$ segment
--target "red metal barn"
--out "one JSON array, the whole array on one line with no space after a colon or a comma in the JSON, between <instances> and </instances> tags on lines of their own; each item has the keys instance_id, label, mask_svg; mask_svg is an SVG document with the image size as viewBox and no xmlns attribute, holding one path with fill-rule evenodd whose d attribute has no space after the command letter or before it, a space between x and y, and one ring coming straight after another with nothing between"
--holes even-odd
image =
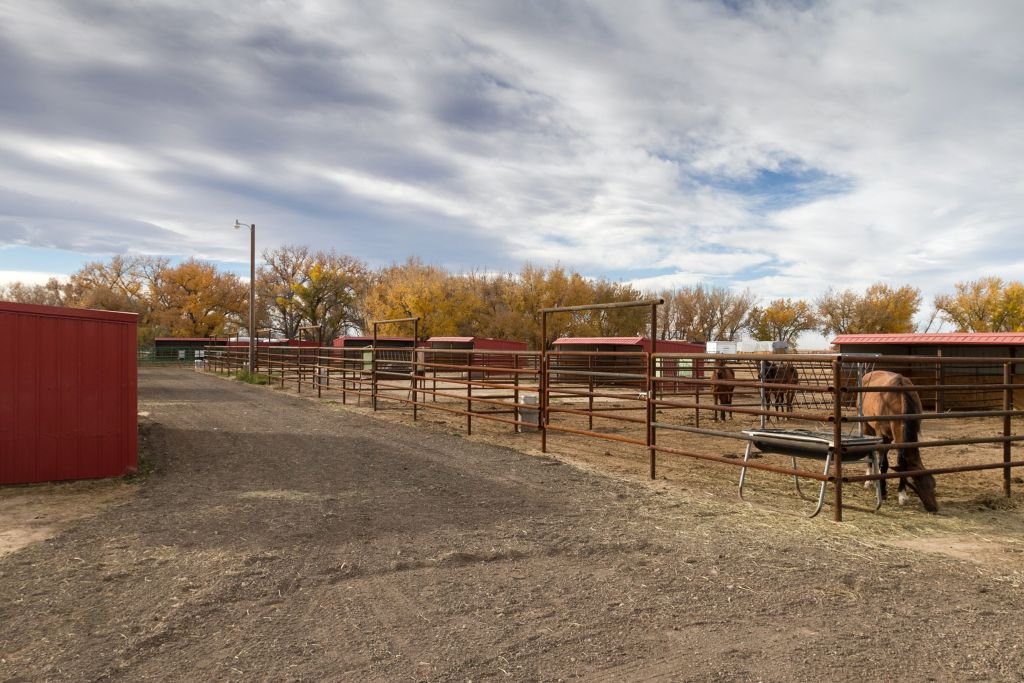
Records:
<instances>
[{"instance_id":1,"label":"red metal barn","mask_svg":"<svg viewBox=\"0 0 1024 683\"><path fill-rule=\"evenodd\" d=\"M408 372L412 358L412 349L416 347L416 341L412 337L378 336L376 341L378 352L377 357L378 363L384 363L377 369L390 373L397 373ZM350 362L362 360L363 371L369 371L372 366L372 354L371 350L374 340L372 336L344 336L333 339L332 347L343 349L342 357ZM387 361L399 361L394 364L387 363Z\"/></svg>"},{"instance_id":2,"label":"red metal barn","mask_svg":"<svg viewBox=\"0 0 1024 683\"><path fill-rule=\"evenodd\" d=\"M198 358L204 357L207 347L220 347L227 346L229 341L227 338L206 337L155 337L154 342L154 348L151 356L145 358L140 350L140 360L146 359L158 362L191 362Z\"/></svg>"},{"instance_id":3,"label":"red metal barn","mask_svg":"<svg viewBox=\"0 0 1024 683\"><path fill-rule=\"evenodd\" d=\"M11 484L120 476L137 470L137 316L133 314L0 302L0 484Z\"/></svg>"},{"instance_id":4,"label":"red metal barn","mask_svg":"<svg viewBox=\"0 0 1024 683\"><path fill-rule=\"evenodd\" d=\"M437 353L426 354L426 361L454 365L465 365L482 366L489 369L479 372L471 372L472 378L489 379L510 378L512 373L496 371L491 369L520 367L526 361L521 361L516 353L500 353L501 351L512 352L523 352L527 350L527 343L519 341L469 336L436 336L426 339L427 347L434 350L452 349L457 352L451 354ZM468 353L471 351L481 351L486 353Z\"/></svg>"},{"instance_id":5,"label":"red metal barn","mask_svg":"<svg viewBox=\"0 0 1024 683\"><path fill-rule=\"evenodd\" d=\"M918 387L925 408L941 412L945 410L998 409L1002 407L1002 391L986 390L984 385L1002 383L1002 366L987 364L971 364L971 358L1001 358L1024 359L1024 332L999 332L995 333L933 333L849 334L837 336L832 342L841 354L858 353L881 354L877 362L879 367L906 375ZM957 360L947 364L907 363L885 360L884 356L908 356L921 357L923 361L930 357ZM977 384L977 389L944 390L933 388L946 384ZM1024 372L1024 361L1011 364L1011 383ZM1018 390L1013 400L1019 405L1024 399Z\"/></svg>"},{"instance_id":6,"label":"red metal barn","mask_svg":"<svg viewBox=\"0 0 1024 683\"><path fill-rule=\"evenodd\" d=\"M647 370L645 354L651 351L652 346L650 338L638 337L565 337L553 341L554 351L566 353L552 360L552 367L585 367L594 371L609 373L646 374ZM677 358L662 359L655 371L657 377L671 377L688 378L702 375L703 361L699 359ZM704 343L687 342L675 340L656 340L656 353L704 353L706 348ZM604 378L600 384L633 387L646 391L646 383L639 380ZM657 388L660 393L683 390L683 382L659 382Z\"/></svg>"},{"instance_id":7,"label":"red metal barn","mask_svg":"<svg viewBox=\"0 0 1024 683\"><path fill-rule=\"evenodd\" d=\"M369 348L373 343L373 336L342 336L334 339L332 345L337 348ZM412 348L416 345L412 337L378 336L377 341L378 348Z\"/></svg>"}]
</instances>

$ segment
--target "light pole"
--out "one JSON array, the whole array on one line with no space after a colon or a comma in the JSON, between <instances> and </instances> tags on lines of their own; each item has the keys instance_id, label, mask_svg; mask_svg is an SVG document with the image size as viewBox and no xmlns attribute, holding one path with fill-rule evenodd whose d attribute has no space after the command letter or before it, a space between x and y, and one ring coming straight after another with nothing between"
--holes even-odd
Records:
<instances>
[{"instance_id":1,"label":"light pole","mask_svg":"<svg viewBox=\"0 0 1024 683\"><path fill-rule=\"evenodd\" d=\"M250 230L250 281L249 304L249 318L248 322L249 336L248 354L249 372L256 373L256 340L254 336L255 332L255 224L249 224L241 223L236 219L234 226L236 230L247 226Z\"/></svg>"}]
</instances>

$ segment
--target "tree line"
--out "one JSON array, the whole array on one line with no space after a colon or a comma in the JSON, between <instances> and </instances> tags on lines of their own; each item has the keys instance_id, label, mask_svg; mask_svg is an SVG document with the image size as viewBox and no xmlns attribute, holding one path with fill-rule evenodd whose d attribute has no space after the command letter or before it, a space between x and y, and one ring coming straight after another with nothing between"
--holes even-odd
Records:
<instances>
[{"instance_id":1,"label":"tree line","mask_svg":"<svg viewBox=\"0 0 1024 683\"><path fill-rule=\"evenodd\" d=\"M940 318L961 331L1015 331L1024 329L1024 284L995 277L957 283L952 292L935 296L933 317L919 330L914 321L923 303L919 288L876 283L862 291L830 289L813 299L776 299L762 303L751 291L699 285L648 293L624 283L586 277L570 268L525 265L516 273L469 272L457 273L412 259L375 270L352 256L300 246L285 246L263 252L256 279L256 335L308 339L326 345L342 334L368 334L373 320L420 316L422 336L456 335L519 339L538 349L541 343L540 308L663 298L657 321L657 334L661 339L734 340L748 333L754 339L794 341L802 332L818 331L828 336L838 334L928 331ZM18 302L135 312L139 315L139 343L145 345L158 336L201 337L247 335L249 284L210 263L192 258L173 266L167 258L146 256L115 256L108 260L89 263L63 281L55 278L38 286L16 282L0 288L0 299ZM649 334L648 309L636 308L554 315L549 320L548 341L559 336L628 336ZM396 327L381 334L407 335L410 331Z\"/></svg>"}]
</instances>

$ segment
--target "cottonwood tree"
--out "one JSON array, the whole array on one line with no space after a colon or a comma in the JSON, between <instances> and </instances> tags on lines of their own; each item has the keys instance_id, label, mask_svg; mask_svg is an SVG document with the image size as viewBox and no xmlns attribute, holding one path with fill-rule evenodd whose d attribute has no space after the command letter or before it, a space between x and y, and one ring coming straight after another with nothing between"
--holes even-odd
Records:
<instances>
[{"instance_id":1,"label":"cottonwood tree","mask_svg":"<svg viewBox=\"0 0 1024 683\"><path fill-rule=\"evenodd\" d=\"M296 339L299 333L299 329L304 323L303 316L299 309L295 288L308 282L310 268L312 264L310 250L304 246L287 245L273 250L265 250L262 254L263 263L260 265L257 276L257 296L263 319L271 330L278 332L288 339Z\"/></svg>"},{"instance_id":2,"label":"cottonwood tree","mask_svg":"<svg viewBox=\"0 0 1024 683\"><path fill-rule=\"evenodd\" d=\"M515 310L519 313L530 347L537 349L561 336L631 336L645 334L649 312L641 307L620 309L560 313L548 316L547 339L541 340L542 324L540 310L544 308L577 306L608 303L639 301L644 298L643 293L627 284L588 278L575 271L570 271L561 266L544 268L526 264L516 277Z\"/></svg>"},{"instance_id":3,"label":"cottonwood tree","mask_svg":"<svg viewBox=\"0 0 1024 683\"><path fill-rule=\"evenodd\" d=\"M748 318L756 303L756 296L748 290L737 292L721 287L712 288L696 285L665 291L661 295L665 302L659 315L659 337L666 339L682 339L699 341L722 340L734 340L748 324Z\"/></svg>"},{"instance_id":4,"label":"cottonwood tree","mask_svg":"<svg viewBox=\"0 0 1024 683\"><path fill-rule=\"evenodd\" d=\"M139 261L133 258L116 255L108 263L92 262L87 264L69 278L70 297L78 306L108 310L140 312L144 305L145 295L145 284Z\"/></svg>"},{"instance_id":5,"label":"cottonwood tree","mask_svg":"<svg viewBox=\"0 0 1024 683\"><path fill-rule=\"evenodd\" d=\"M371 279L364 304L365 319L364 328L368 330L372 320L420 317L420 334L425 337L443 335L461 335L474 333L476 314L482 307L479 297L468 285L468 280L451 274L442 268L424 264L420 259L412 257L403 264L394 264L377 272Z\"/></svg>"},{"instance_id":6,"label":"cottonwood tree","mask_svg":"<svg viewBox=\"0 0 1024 683\"><path fill-rule=\"evenodd\" d=\"M526 341L533 348L541 348L541 308L641 300L642 294L630 286L601 279L593 279L559 266L547 268L527 264L518 273L492 274L473 273L453 274L442 268L426 265L414 258L400 265L393 265L375 274L365 304L368 319L383 319L421 316L421 330L424 335L477 335ZM560 336L633 335L644 333L648 311L636 309L566 313L549 317L548 342Z\"/></svg>"},{"instance_id":7,"label":"cottonwood tree","mask_svg":"<svg viewBox=\"0 0 1024 683\"><path fill-rule=\"evenodd\" d=\"M54 306L69 306L67 285L56 278L49 278L45 284L27 284L20 281L13 282L6 286L0 286L0 300L5 300L9 302Z\"/></svg>"},{"instance_id":8,"label":"cottonwood tree","mask_svg":"<svg viewBox=\"0 0 1024 683\"><path fill-rule=\"evenodd\" d=\"M849 289L839 291L829 290L814 302L815 312L820 322L820 330L825 334L890 333L911 332L915 331L914 317L920 308L921 296L919 289L907 285L895 288L883 283L872 284L862 296Z\"/></svg>"},{"instance_id":9,"label":"cottonwood tree","mask_svg":"<svg viewBox=\"0 0 1024 683\"><path fill-rule=\"evenodd\" d=\"M749 318L749 329L753 337L758 340L775 340L793 342L803 332L819 328L819 322L811 305L802 300L793 301L791 298L773 300L766 307L755 307L751 312Z\"/></svg>"},{"instance_id":10,"label":"cottonwood tree","mask_svg":"<svg viewBox=\"0 0 1024 683\"><path fill-rule=\"evenodd\" d=\"M360 304L366 293L368 281L368 269L363 261L332 251L317 251L309 256L305 271L291 289L292 294L288 301L288 311L295 314L302 323L311 327L309 336L322 346L329 345L334 338L342 334L346 329L360 326L362 321Z\"/></svg>"},{"instance_id":11,"label":"cottonwood tree","mask_svg":"<svg viewBox=\"0 0 1024 683\"><path fill-rule=\"evenodd\" d=\"M954 284L954 293L935 296L934 306L941 317L956 326L959 331L974 332L1024 331L1024 285L1018 281L1004 282L1001 278L992 276L972 281L961 282Z\"/></svg>"},{"instance_id":12,"label":"cottonwood tree","mask_svg":"<svg viewBox=\"0 0 1024 683\"><path fill-rule=\"evenodd\" d=\"M234 274L218 272L212 264L190 258L176 267L167 267L152 273L153 280L151 294L156 305L152 313L153 322L160 332L169 336L206 337L224 334L228 325L239 325L246 318L248 289Z\"/></svg>"}]
</instances>

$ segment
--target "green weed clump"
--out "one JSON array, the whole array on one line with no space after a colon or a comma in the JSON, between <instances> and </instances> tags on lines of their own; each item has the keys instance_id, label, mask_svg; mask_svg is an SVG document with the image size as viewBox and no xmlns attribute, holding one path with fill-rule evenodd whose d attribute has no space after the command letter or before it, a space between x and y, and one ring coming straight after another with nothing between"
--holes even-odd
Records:
<instances>
[{"instance_id":1,"label":"green weed clump","mask_svg":"<svg viewBox=\"0 0 1024 683\"><path fill-rule=\"evenodd\" d=\"M257 385L266 385L270 384L271 380L268 376L256 373L253 373L247 370L241 370L234 373L234 378L239 381Z\"/></svg>"}]
</instances>

